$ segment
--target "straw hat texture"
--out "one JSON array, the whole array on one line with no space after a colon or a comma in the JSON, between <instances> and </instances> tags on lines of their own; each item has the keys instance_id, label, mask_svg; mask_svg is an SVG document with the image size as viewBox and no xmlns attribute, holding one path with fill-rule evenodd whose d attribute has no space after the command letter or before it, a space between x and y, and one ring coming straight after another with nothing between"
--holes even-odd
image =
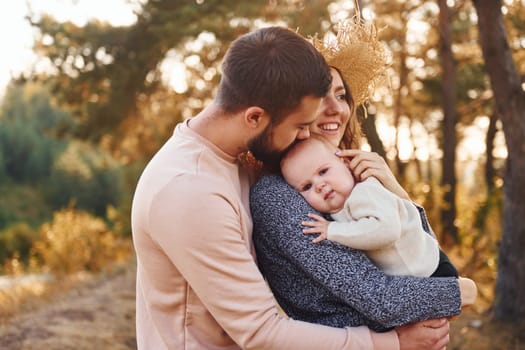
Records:
<instances>
[{"instance_id":1,"label":"straw hat texture","mask_svg":"<svg viewBox=\"0 0 525 350\"><path fill-rule=\"evenodd\" d=\"M320 40L317 35L312 38L312 42L316 48L320 51L330 66L338 69L349 88L356 106L358 106L366 102L372 89L377 82L386 76L386 69L389 65L391 58L390 53L382 42L378 38L377 31L373 23L365 21L361 18L356 16L350 20L346 20L338 25L337 34L328 40Z\"/></svg>"}]
</instances>

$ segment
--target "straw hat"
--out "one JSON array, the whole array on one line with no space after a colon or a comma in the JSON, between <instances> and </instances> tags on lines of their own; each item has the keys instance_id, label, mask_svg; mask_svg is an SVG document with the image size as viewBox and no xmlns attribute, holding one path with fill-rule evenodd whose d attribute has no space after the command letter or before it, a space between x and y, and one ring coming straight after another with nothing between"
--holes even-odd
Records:
<instances>
[{"instance_id":1,"label":"straw hat","mask_svg":"<svg viewBox=\"0 0 525 350\"><path fill-rule=\"evenodd\" d=\"M377 81L384 76L390 60L390 53L386 48L384 44L378 40L377 31L374 25L370 22L364 21L359 15L352 19L339 23L337 34L332 40L320 40L316 35L312 40L313 44L321 53L325 58L329 65L338 69L349 88L356 106L365 103L369 96L371 90Z\"/></svg>"}]
</instances>

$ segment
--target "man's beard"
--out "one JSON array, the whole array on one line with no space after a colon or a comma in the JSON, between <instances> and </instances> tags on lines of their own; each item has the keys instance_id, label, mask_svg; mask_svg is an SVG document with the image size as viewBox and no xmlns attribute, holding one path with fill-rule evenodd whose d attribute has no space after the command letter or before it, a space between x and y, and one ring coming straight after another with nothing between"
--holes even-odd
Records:
<instances>
[{"instance_id":1,"label":"man's beard","mask_svg":"<svg viewBox=\"0 0 525 350\"><path fill-rule=\"evenodd\" d=\"M273 134L272 129L272 125L268 125L260 134L252 139L248 143L248 149L257 160L262 161L264 165L272 168L276 167L278 168L282 154L284 153L296 143L294 142L290 145L284 150L279 150L275 149L272 145L272 138Z\"/></svg>"},{"instance_id":2,"label":"man's beard","mask_svg":"<svg viewBox=\"0 0 525 350\"><path fill-rule=\"evenodd\" d=\"M252 139L248 143L248 148L249 150L257 160L261 161L265 164L274 164L279 162L280 158L280 152L272 148L272 134L271 125L268 125L260 134Z\"/></svg>"}]
</instances>

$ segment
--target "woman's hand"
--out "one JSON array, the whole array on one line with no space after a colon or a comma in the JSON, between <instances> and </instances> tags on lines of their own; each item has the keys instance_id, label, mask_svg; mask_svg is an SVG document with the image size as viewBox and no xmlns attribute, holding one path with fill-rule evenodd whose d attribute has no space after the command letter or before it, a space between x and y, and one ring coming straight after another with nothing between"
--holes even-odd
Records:
<instances>
[{"instance_id":1,"label":"woman's hand","mask_svg":"<svg viewBox=\"0 0 525 350\"><path fill-rule=\"evenodd\" d=\"M445 349L449 342L449 323L447 319L443 318L418 322L394 328L397 333L400 345L400 350L418 350L422 349L429 350L440 350Z\"/></svg>"},{"instance_id":2,"label":"woman's hand","mask_svg":"<svg viewBox=\"0 0 525 350\"><path fill-rule=\"evenodd\" d=\"M341 150L336 153L337 156L348 158L347 164L354 175L356 181L363 181L369 177L372 176L378 179L388 190L402 198L410 200L410 198L408 194L399 183L393 174L385 160L378 153L352 149L345 150Z\"/></svg>"}]
</instances>

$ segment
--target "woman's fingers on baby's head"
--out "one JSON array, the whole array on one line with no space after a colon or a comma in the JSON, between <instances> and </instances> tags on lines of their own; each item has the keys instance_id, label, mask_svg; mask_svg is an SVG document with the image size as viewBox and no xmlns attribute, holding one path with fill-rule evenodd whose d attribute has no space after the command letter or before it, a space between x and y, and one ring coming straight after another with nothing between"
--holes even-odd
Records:
<instances>
[{"instance_id":1,"label":"woman's fingers on baby's head","mask_svg":"<svg viewBox=\"0 0 525 350\"><path fill-rule=\"evenodd\" d=\"M361 152L362 152L361 150L353 149L344 149L342 150L338 150L336 153L337 156L342 157L354 157L360 153Z\"/></svg>"},{"instance_id":2,"label":"woman's fingers on baby's head","mask_svg":"<svg viewBox=\"0 0 525 350\"><path fill-rule=\"evenodd\" d=\"M365 179L364 178L363 176L365 172L373 170L373 163L372 163L368 161L364 160L358 163L352 168L351 169L353 173L356 178L357 179L361 181Z\"/></svg>"},{"instance_id":3,"label":"woman's fingers on baby's head","mask_svg":"<svg viewBox=\"0 0 525 350\"><path fill-rule=\"evenodd\" d=\"M360 180L363 181L372 176L379 178L381 177L377 169L371 168L365 168L360 174Z\"/></svg>"},{"instance_id":4,"label":"woman's fingers on baby's head","mask_svg":"<svg viewBox=\"0 0 525 350\"><path fill-rule=\"evenodd\" d=\"M350 165L355 166L360 163L365 161L373 164L382 165L386 164L385 160L378 153L359 150L346 150L341 152L340 156L350 157L351 159Z\"/></svg>"},{"instance_id":5,"label":"woman's fingers on baby's head","mask_svg":"<svg viewBox=\"0 0 525 350\"><path fill-rule=\"evenodd\" d=\"M370 159L365 156L361 153L352 157L348 163L351 169L354 170L359 167L364 167L366 163L370 163Z\"/></svg>"}]
</instances>

